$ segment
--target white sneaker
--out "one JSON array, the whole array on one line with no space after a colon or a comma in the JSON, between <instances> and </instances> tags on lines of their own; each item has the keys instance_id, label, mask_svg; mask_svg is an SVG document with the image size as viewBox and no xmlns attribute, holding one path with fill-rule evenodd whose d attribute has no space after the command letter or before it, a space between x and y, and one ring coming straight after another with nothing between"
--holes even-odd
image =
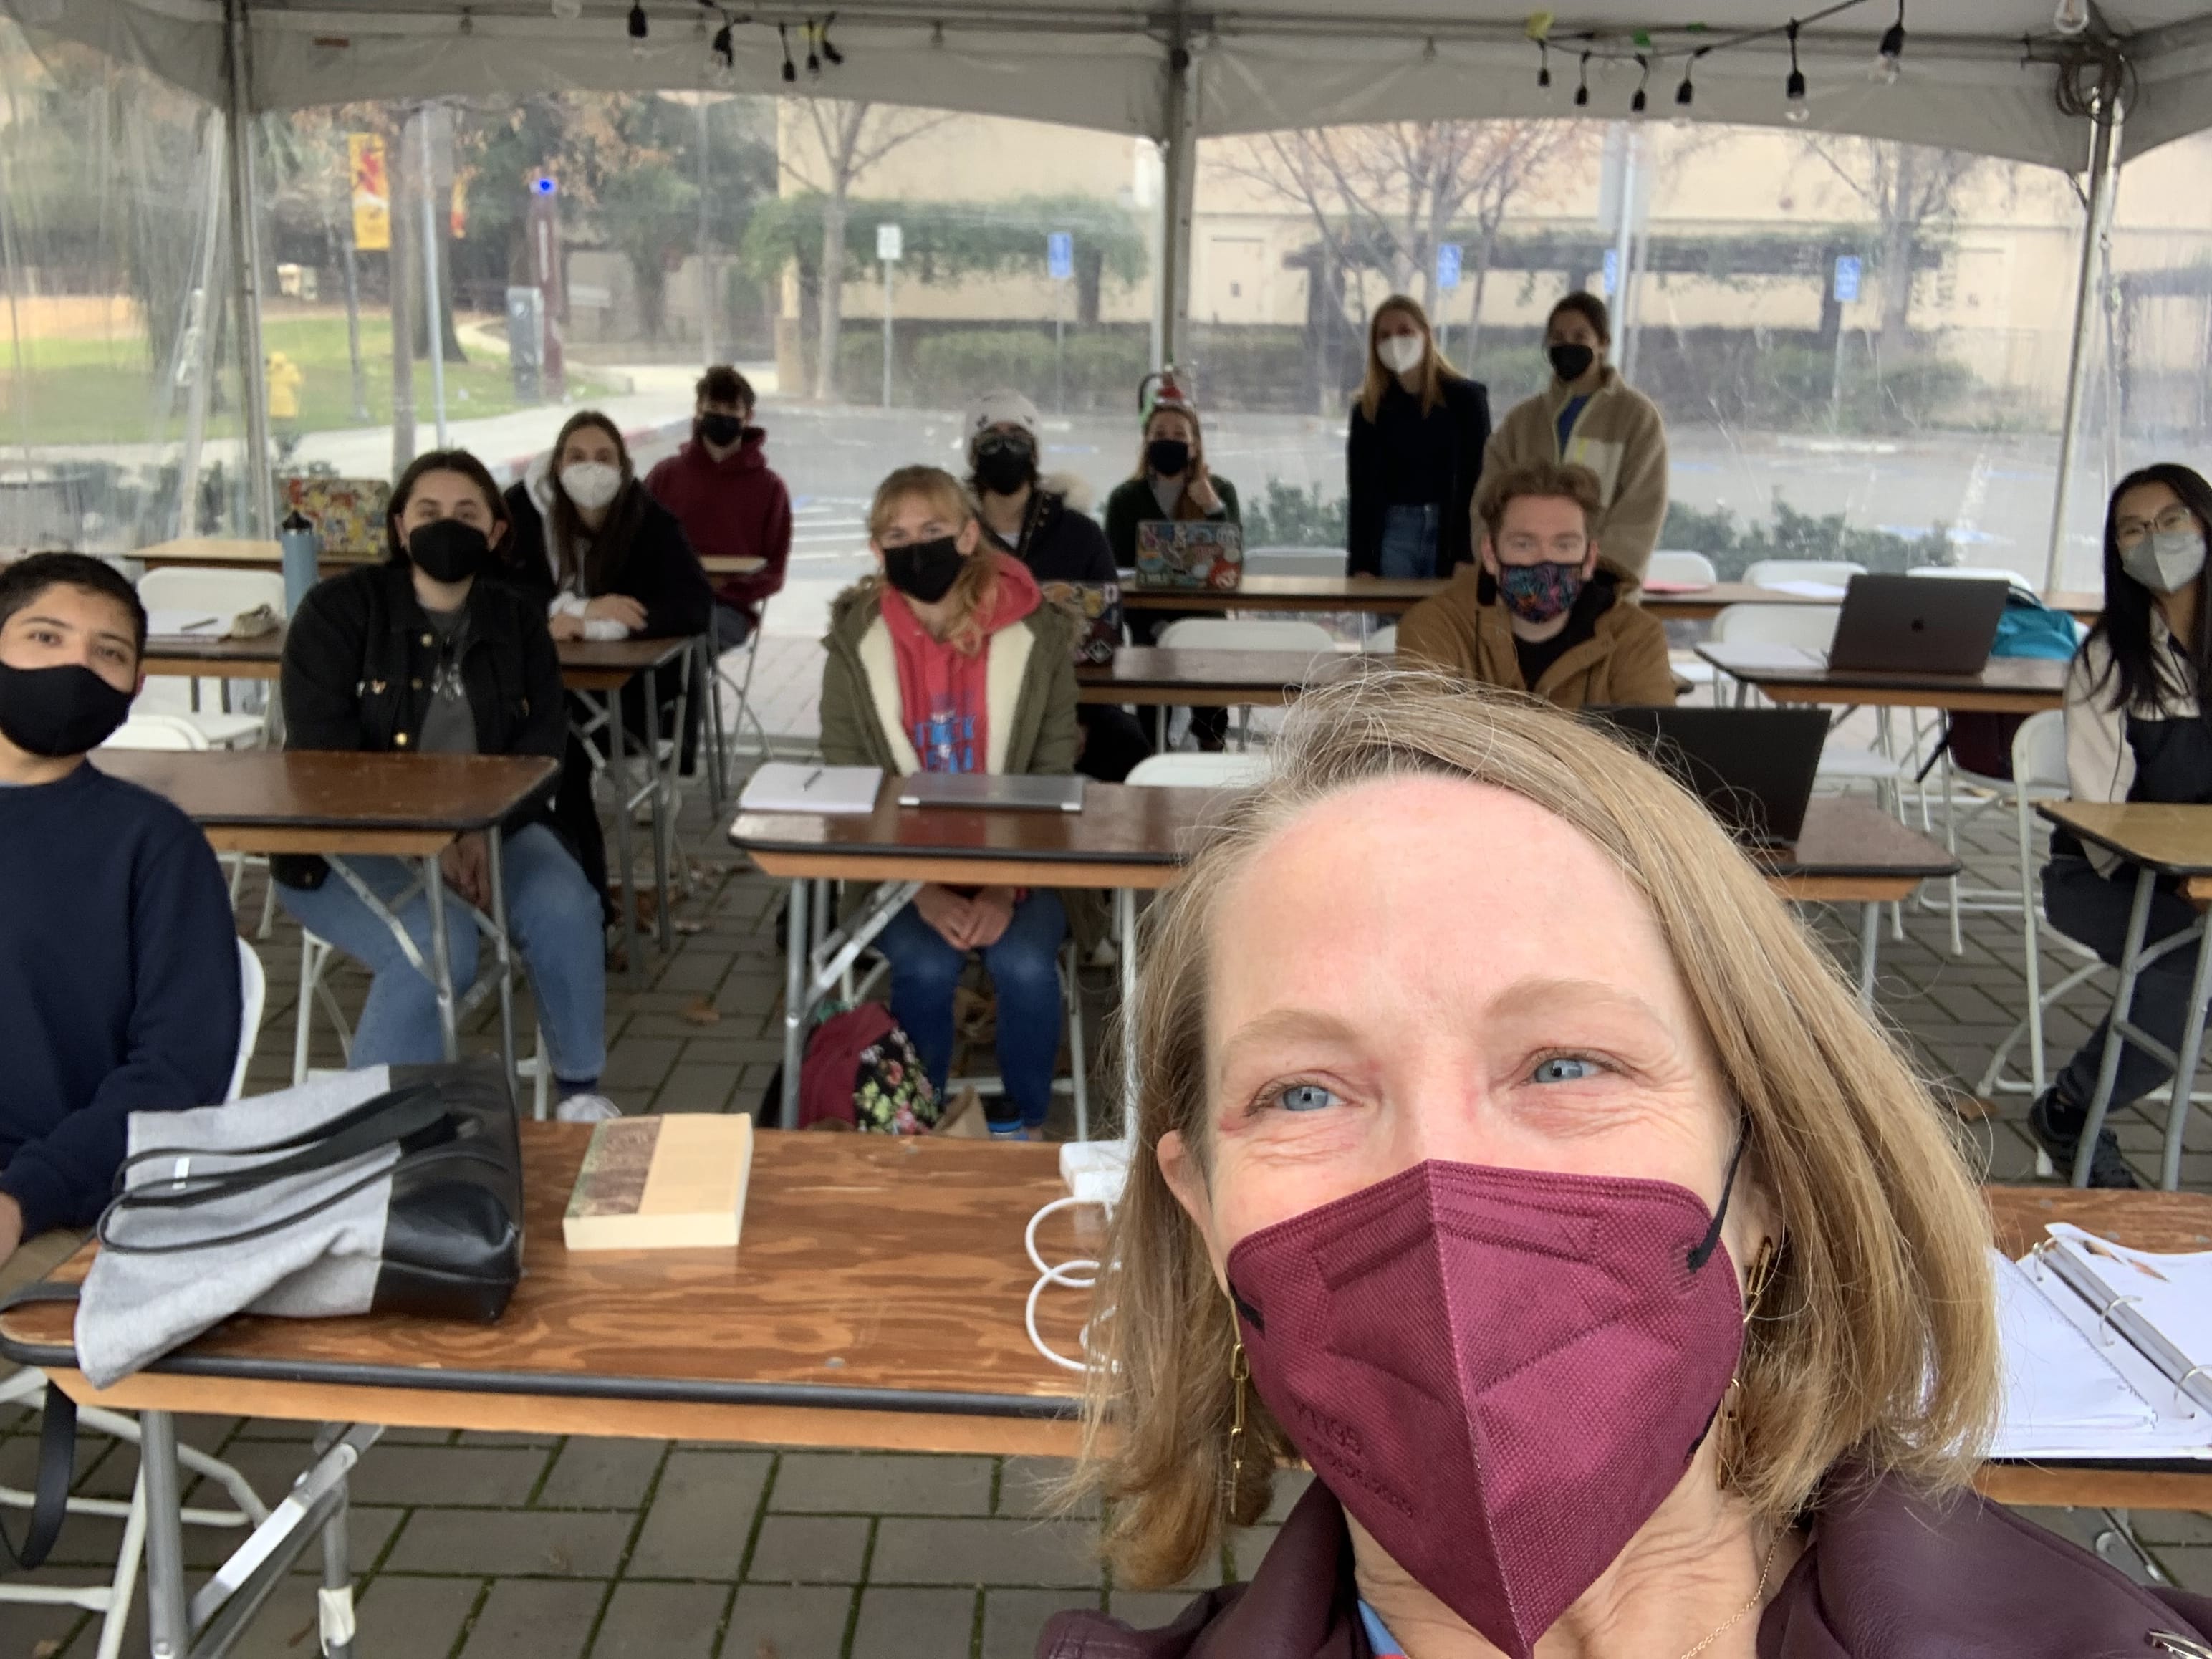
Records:
<instances>
[{"instance_id":1,"label":"white sneaker","mask_svg":"<svg viewBox=\"0 0 2212 1659\"><path fill-rule=\"evenodd\" d=\"M620 1108L605 1096L593 1093L580 1093L562 1098L555 1106L553 1115L556 1121L569 1123L595 1123L619 1118L623 1115Z\"/></svg>"}]
</instances>

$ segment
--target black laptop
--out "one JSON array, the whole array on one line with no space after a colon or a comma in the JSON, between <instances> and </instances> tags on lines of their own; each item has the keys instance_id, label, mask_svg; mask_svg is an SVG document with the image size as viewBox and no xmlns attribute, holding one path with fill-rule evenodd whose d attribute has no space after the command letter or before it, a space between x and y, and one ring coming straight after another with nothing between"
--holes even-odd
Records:
<instances>
[{"instance_id":1,"label":"black laptop","mask_svg":"<svg viewBox=\"0 0 2212 1659\"><path fill-rule=\"evenodd\" d=\"M1685 783L1739 842L1759 848L1793 845L1802 832L1829 721L1825 709L1802 707L1753 708L1607 706L1590 708L1586 714L1610 724L1631 744Z\"/></svg>"},{"instance_id":2,"label":"black laptop","mask_svg":"<svg viewBox=\"0 0 2212 1659\"><path fill-rule=\"evenodd\" d=\"M1897 574L1854 574L1843 603L1826 661L1831 671L1972 676L1983 672L2008 598L2008 584L2002 581L1947 580Z\"/></svg>"}]
</instances>

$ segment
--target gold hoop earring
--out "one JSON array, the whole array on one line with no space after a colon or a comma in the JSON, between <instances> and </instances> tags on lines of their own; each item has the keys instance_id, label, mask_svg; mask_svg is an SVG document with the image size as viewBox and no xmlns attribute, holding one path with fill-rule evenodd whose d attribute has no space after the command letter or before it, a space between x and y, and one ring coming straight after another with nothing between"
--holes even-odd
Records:
<instances>
[{"instance_id":1,"label":"gold hoop earring","mask_svg":"<svg viewBox=\"0 0 2212 1659\"><path fill-rule=\"evenodd\" d=\"M1740 1468L1741 1443L1736 1403L1742 1387L1740 1371L1732 1375L1718 1409L1716 1424L1716 1481L1723 1491L1732 1489ZM1743 1296L1742 1327L1747 1333L1775 1273L1778 1253L1776 1242L1771 1237L1763 1241L1747 1275Z\"/></svg>"},{"instance_id":2,"label":"gold hoop earring","mask_svg":"<svg viewBox=\"0 0 2212 1659\"><path fill-rule=\"evenodd\" d=\"M1241 1473L1246 1431L1246 1392L1250 1373L1249 1362L1239 1334L1233 1348L1230 1372L1234 1389L1232 1421L1228 1440L1231 1469L1230 1498L1232 1508L1241 1487Z\"/></svg>"}]
</instances>

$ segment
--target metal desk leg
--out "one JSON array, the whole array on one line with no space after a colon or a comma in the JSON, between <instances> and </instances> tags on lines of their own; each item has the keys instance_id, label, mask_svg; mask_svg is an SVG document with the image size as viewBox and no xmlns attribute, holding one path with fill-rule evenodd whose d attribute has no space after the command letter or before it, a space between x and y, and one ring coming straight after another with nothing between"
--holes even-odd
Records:
<instances>
[{"instance_id":1,"label":"metal desk leg","mask_svg":"<svg viewBox=\"0 0 2212 1659\"><path fill-rule=\"evenodd\" d=\"M670 772L680 756L680 742L672 748L668 768L664 769L659 753L659 708L655 671L648 667L643 673L644 703L648 715L647 746L644 757L651 814L656 904L655 938L664 956L672 947L670 911L672 897L668 851L669 826L666 811L671 793ZM614 712L619 720L618 705Z\"/></svg>"},{"instance_id":2,"label":"metal desk leg","mask_svg":"<svg viewBox=\"0 0 2212 1659\"><path fill-rule=\"evenodd\" d=\"M2149 908L2156 878L2154 872L2147 866L2140 868L2119 969L2119 977L2112 1014L2106 1024L2106 1036L2096 1088L2085 1118L2069 1182L2077 1188L2087 1187L2096 1139L2103 1128L2116 1083L2124 1039L2117 1027L2129 1019L2140 967Z\"/></svg>"},{"instance_id":3,"label":"metal desk leg","mask_svg":"<svg viewBox=\"0 0 2212 1659\"><path fill-rule=\"evenodd\" d=\"M1121 1002L1120 1025L1122 1040L1124 1140L1133 1145L1137 1116L1138 1080L1135 1035L1133 1020L1137 978L1136 951L1136 895L1133 889L1123 888L1115 893L1115 924L1119 940Z\"/></svg>"},{"instance_id":4,"label":"metal desk leg","mask_svg":"<svg viewBox=\"0 0 2212 1659\"><path fill-rule=\"evenodd\" d=\"M2212 996L2212 927L2206 927L2199 937L2188 1018L2179 1048L2162 1152L2160 1185L2166 1190L2178 1189L2184 1139L2205 1027L2208 996Z\"/></svg>"},{"instance_id":5,"label":"metal desk leg","mask_svg":"<svg viewBox=\"0 0 2212 1659\"><path fill-rule=\"evenodd\" d=\"M322 1589L319 1602L319 1624L325 1659L352 1659L355 1629L352 1582L349 1559L349 1501L343 1486L339 1487L336 1507L322 1528L320 1542L323 1561Z\"/></svg>"},{"instance_id":6,"label":"metal desk leg","mask_svg":"<svg viewBox=\"0 0 2212 1659\"><path fill-rule=\"evenodd\" d=\"M167 1412L146 1411L139 1418L142 1477L146 1496L145 1556L150 1650L153 1659L184 1659L190 1647L191 1630L185 1584L179 1480L173 1417Z\"/></svg>"},{"instance_id":7,"label":"metal desk leg","mask_svg":"<svg viewBox=\"0 0 2212 1659\"><path fill-rule=\"evenodd\" d=\"M800 877L791 883L787 921L787 951L781 1120L777 1127L797 1127L800 1077L809 998L806 967L810 934L808 923L810 882Z\"/></svg>"},{"instance_id":8,"label":"metal desk leg","mask_svg":"<svg viewBox=\"0 0 2212 1659\"><path fill-rule=\"evenodd\" d=\"M619 691L608 693L610 775L614 781L616 837L623 898L620 907L627 976L633 989L641 984L641 971L637 951L636 921L638 912L631 842L631 801L623 722L621 718Z\"/></svg>"},{"instance_id":9,"label":"metal desk leg","mask_svg":"<svg viewBox=\"0 0 2212 1659\"><path fill-rule=\"evenodd\" d=\"M514 1016L514 976L504 888L503 834L495 827L488 833L488 861L490 913L495 933L493 944L496 957L503 1063L511 1094L519 1085Z\"/></svg>"},{"instance_id":10,"label":"metal desk leg","mask_svg":"<svg viewBox=\"0 0 2212 1659\"><path fill-rule=\"evenodd\" d=\"M699 638L696 649L697 662L692 673L706 700L702 731L710 803L718 816L728 795L726 726L720 705L719 659L714 648L711 631Z\"/></svg>"},{"instance_id":11,"label":"metal desk leg","mask_svg":"<svg viewBox=\"0 0 2212 1659\"><path fill-rule=\"evenodd\" d=\"M1875 1006L1876 977L1882 906L1880 902L1870 902L1863 906L1860 934L1859 990L1862 1002L1870 1009Z\"/></svg>"},{"instance_id":12,"label":"metal desk leg","mask_svg":"<svg viewBox=\"0 0 2212 1659\"><path fill-rule=\"evenodd\" d=\"M444 1056L449 1064L459 1060L458 1035L441 863L439 855L432 854L424 860L423 885L428 908L432 948L433 984L437 1000Z\"/></svg>"}]
</instances>

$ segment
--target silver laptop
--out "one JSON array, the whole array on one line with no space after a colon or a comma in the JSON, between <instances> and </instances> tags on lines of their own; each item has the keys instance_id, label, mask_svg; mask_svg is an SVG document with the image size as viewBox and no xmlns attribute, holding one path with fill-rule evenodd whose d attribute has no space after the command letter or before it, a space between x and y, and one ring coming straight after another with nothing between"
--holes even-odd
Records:
<instances>
[{"instance_id":1,"label":"silver laptop","mask_svg":"<svg viewBox=\"0 0 2212 1659\"><path fill-rule=\"evenodd\" d=\"M1983 672L2008 598L2008 584L1995 581L1932 580L1901 574L1859 574L1852 577L1826 656L1827 667L1837 671L1972 676Z\"/></svg>"},{"instance_id":2,"label":"silver laptop","mask_svg":"<svg viewBox=\"0 0 2212 1659\"><path fill-rule=\"evenodd\" d=\"M1079 812L1082 809L1086 779L1081 775L996 775L982 773L920 772L900 780L898 803L903 808L939 807L963 809Z\"/></svg>"}]
</instances>

